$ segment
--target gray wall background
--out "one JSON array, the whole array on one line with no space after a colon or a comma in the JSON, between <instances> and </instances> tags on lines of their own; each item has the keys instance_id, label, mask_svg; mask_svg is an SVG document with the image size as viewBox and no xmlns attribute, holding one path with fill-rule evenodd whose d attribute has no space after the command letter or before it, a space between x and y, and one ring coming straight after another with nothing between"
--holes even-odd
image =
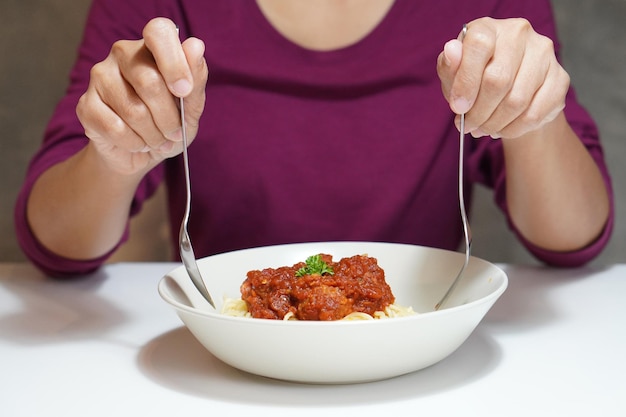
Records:
<instances>
[{"instance_id":1,"label":"gray wall background","mask_svg":"<svg viewBox=\"0 0 626 417\"><path fill-rule=\"evenodd\" d=\"M39 144L47 120L66 87L68 73L76 52L90 0L1 0L0 9L3 23L0 27L0 191L0 262L23 261L24 257L16 244L13 228L13 205L29 159ZM626 31L622 28L626 17L626 0L553 0L563 51L563 60L581 100L598 122L614 183L617 215L616 226L610 246L592 264L601 265L626 261ZM474 233L473 254L493 262L536 263L519 244L507 229L503 217L493 204L490 191L479 187L473 209L472 228ZM112 260L168 260L167 229L164 225L163 189L132 224L132 239Z\"/></svg>"}]
</instances>

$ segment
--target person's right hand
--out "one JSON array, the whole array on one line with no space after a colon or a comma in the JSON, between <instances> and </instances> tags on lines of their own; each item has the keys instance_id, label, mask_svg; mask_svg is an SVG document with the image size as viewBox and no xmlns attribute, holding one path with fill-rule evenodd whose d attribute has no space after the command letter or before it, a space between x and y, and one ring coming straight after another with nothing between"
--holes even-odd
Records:
<instances>
[{"instance_id":1,"label":"person's right hand","mask_svg":"<svg viewBox=\"0 0 626 417\"><path fill-rule=\"evenodd\" d=\"M185 112L188 141L192 141L198 130L198 122L204 108L206 83L208 78L208 69L204 56L204 42L192 37L181 44L175 24L167 18L157 18L150 21L143 30L143 39L133 41L123 40L115 43L106 59L92 67L89 87L78 103L77 114L91 143L110 168L120 173L129 175L146 172L164 159L182 153L182 131L177 97L185 97Z\"/></svg>"}]
</instances>

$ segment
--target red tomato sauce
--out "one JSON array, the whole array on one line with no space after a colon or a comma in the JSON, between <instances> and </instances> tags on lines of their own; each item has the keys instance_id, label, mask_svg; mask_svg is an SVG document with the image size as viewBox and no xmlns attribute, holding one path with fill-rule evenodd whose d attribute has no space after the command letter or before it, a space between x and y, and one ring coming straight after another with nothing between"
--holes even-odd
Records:
<instances>
[{"instance_id":1,"label":"red tomato sauce","mask_svg":"<svg viewBox=\"0 0 626 417\"><path fill-rule=\"evenodd\" d=\"M332 268L334 274L306 274L302 276L296 276L296 272L305 266L304 262L289 266L249 271L246 279L241 286L242 298L246 303L253 318L277 319L281 320L290 312L299 320L338 320L353 312L360 312L372 315L377 311L383 311L389 305L394 303L395 298L386 282L383 269L378 266L377 259L363 255L357 255L334 262L331 255L321 254L322 259Z\"/></svg>"}]
</instances>

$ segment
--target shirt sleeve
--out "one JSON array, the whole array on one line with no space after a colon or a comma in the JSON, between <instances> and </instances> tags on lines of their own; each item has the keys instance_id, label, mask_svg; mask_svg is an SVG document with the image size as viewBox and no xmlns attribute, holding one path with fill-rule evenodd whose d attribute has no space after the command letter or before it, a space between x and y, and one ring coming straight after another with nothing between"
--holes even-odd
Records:
<instances>
[{"instance_id":1,"label":"shirt sleeve","mask_svg":"<svg viewBox=\"0 0 626 417\"><path fill-rule=\"evenodd\" d=\"M177 2L152 2L109 0L95 0L91 7L86 23L82 41L79 48L77 59L71 71L69 85L64 96L58 104L47 126L42 144L31 160L15 205L14 218L17 240L26 256L39 268L47 274L53 276L64 276L88 273L98 268L128 237L128 225L120 243L107 254L96 259L84 260L74 260L61 257L48 250L39 242L30 229L26 216L26 205L33 186L39 176L52 166L65 160L76 153L89 143L75 112L76 106L80 97L88 87L90 70L96 63L105 59L113 43L120 39L140 39L142 29L151 17L161 15L177 16L170 5ZM143 202L153 194L163 178L163 170L160 166L149 172L139 186L130 210L129 217L139 212Z\"/></svg>"},{"instance_id":2,"label":"shirt sleeve","mask_svg":"<svg viewBox=\"0 0 626 417\"><path fill-rule=\"evenodd\" d=\"M515 226L511 220L507 205L505 180L506 174L502 145L501 141L485 140L472 141L472 153L468 164L472 180L493 188L495 202L505 214L509 227L531 254L541 261L549 265L563 267L575 267L585 264L597 256L609 242L614 222L614 199L610 175L604 158L604 154L596 124L584 107L579 102L573 87L571 87L566 97L566 106L564 112L567 120L599 168L609 193L610 201L610 212L608 220L603 230L593 243L579 250L568 252L562 252L550 251L539 247L527 240ZM560 45L557 37L553 14L549 2L542 0L523 2L515 2L522 10L502 12L504 17L524 16L530 21L536 31L552 39L554 43L557 56L559 58Z\"/></svg>"}]
</instances>

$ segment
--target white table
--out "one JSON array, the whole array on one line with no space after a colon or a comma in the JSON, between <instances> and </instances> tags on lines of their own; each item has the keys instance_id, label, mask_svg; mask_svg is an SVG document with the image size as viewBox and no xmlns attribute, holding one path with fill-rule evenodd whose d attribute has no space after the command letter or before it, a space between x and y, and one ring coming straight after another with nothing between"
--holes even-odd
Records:
<instances>
[{"instance_id":1,"label":"white table","mask_svg":"<svg viewBox=\"0 0 626 417\"><path fill-rule=\"evenodd\" d=\"M58 281L47 279L27 264L0 264L0 417L180 416L187 415L236 416L490 416L626 416L626 264L600 269L556 270L544 268L501 265L510 277L509 288L464 345L441 363L413 374L374 383L331 386L288 383L245 374L219 362L198 344L155 290L161 276L178 265L164 263L129 263L108 265L96 274L78 280Z\"/></svg>"}]
</instances>

